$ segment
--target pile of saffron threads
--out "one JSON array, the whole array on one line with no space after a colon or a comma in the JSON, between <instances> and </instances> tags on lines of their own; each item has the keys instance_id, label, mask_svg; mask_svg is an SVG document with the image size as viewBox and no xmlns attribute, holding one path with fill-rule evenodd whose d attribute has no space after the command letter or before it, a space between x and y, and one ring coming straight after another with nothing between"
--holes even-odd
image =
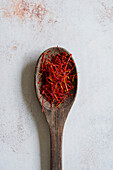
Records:
<instances>
[{"instance_id":1,"label":"pile of saffron threads","mask_svg":"<svg viewBox=\"0 0 113 170\"><path fill-rule=\"evenodd\" d=\"M72 71L75 67L72 57L72 54L67 54L67 52L61 52L58 46L57 47L57 48L59 52L57 55L54 54L50 57L49 53L52 51L48 51L47 53L43 53L41 61L40 72L39 70L40 78L38 84L40 84L40 91L41 95L39 99L40 100L43 96L42 103L42 111L43 113L43 109L44 103L48 101L51 105L52 110L53 109L53 105L59 109L59 105L60 107L61 103L64 103L66 98L73 95L70 91L74 88L73 83L77 77L77 74L72 74ZM44 56L47 55L46 57Z\"/></svg>"}]
</instances>

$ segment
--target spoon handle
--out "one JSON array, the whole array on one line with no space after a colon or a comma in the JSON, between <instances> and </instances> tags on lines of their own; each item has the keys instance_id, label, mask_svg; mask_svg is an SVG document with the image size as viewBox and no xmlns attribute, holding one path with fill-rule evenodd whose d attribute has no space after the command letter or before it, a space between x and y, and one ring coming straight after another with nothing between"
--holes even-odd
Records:
<instances>
[{"instance_id":1,"label":"spoon handle","mask_svg":"<svg viewBox=\"0 0 113 170\"><path fill-rule=\"evenodd\" d=\"M62 170L62 143L63 129L58 127L57 129L55 128L56 129L52 128L50 131L50 138L51 154L51 165L50 170Z\"/></svg>"}]
</instances>

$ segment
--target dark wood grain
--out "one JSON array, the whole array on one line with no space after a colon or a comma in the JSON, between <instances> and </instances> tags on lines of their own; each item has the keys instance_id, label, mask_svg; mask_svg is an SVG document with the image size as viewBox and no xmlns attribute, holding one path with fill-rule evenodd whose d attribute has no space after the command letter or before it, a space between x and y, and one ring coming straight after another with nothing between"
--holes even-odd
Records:
<instances>
[{"instance_id":1,"label":"dark wood grain","mask_svg":"<svg viewBox=\"0 0 113 170\"><path fill-rule=\"evenodd\" d=\"M50 135L50 139L51 145L50 143L51 149L51 168L49 169L54 170L62 170L62 146L63 130L64 124L69 111L71 107L71 104L69 104L68 108L64 109L63 108L61 112L60 112L57 110L53 112L50 113L48 110L44 109L44 111L47 121L49 125Z\"/></svg>"},{"instance_id":2,"label":"dark wood grain","mask_svg":"<svg viewBox=\"0 0 113 170\"><path fill-rule=\"evenodd\" d=\"M52 111L50 103L46 102L44 105L44 113L49 126L50 134L50 139L51 145L50 143L51 149L51 163L50 170L62 170L62 147L63 131L64 125L69 112L74 101L76 95L77 89L77 79L76 79L73 85L74 85L74 89L72 90L73 96L70 97L66 99L65 103L62 103L60 106L60 110L59 110L56 108L55 107ZM40 62L42 55L42 53L38 60L36 65L35 76L35 88L37 97L39 100L41 93L40 95L39 85L36 83L38 82L40 78L38 73L39 71L40 66ZM49 50L51 50L51 54L53 53L57 54L58 52L57 48L55 47L48 49L45 51L43 52L45 53ZM65 51L69 54L70 54L68 51L62 48L60 48L61 52ZM74 70L73 71L75 75L77 72L76 65ZM40 100L40 104L42 107L42 100Z\"/></svg>"}]
</instances>

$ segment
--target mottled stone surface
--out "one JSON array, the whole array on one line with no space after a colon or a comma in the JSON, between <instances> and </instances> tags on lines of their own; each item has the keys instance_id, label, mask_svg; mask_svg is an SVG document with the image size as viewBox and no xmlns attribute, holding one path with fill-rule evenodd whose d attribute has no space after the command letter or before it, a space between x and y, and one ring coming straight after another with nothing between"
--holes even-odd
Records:
<instances>
[{"instance_id":1,"label":"mottled stone surface","mask_svg":"<svg viewBox=\"0 0 113 170\"><path fill-rule=\"evenodd\" d=\"M34 85L34 68L39 55L47 48L58 45L65 48L72 53L76 63L79 74L78 84L78 91L76 99L65 124L63 140L63 170L113 170L113 1L111 0L65 0L32 0L0 0L0 84L0 170L49 170L50 166L49 149L49 130L43 114L35 96Z\"/></svg>"}]
</instances>

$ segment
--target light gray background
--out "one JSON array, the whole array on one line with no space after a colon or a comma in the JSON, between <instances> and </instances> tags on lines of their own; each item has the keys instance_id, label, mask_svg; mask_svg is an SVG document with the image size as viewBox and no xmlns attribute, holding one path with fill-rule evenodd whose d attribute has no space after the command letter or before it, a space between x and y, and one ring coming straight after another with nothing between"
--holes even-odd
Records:
<instances>
[{"instance_id":1,"label":"light gray background","mask_svg":"<svg viewBox=\"0 0 113 170\"><path fill-rule=\"evenodd\" d=\"M72 53L76 63L79 74L79 81L77 97L66 122L64 131L63 142L63 170L113 170L113 0L55 0L31 1L27 3L33 3L40 4L46 8L46 12L43 17L41 13L40 14L42 18L34 16L30 18L27 13L23 16L14 15L12 6L19 1L0 0L0 170L49 170L49 164L50 160L49 155L49 133L47 124L36 99L34 89L34 68L39 55L47 48L58 45L67 49Z\"/></svg>"}]
</instances>

